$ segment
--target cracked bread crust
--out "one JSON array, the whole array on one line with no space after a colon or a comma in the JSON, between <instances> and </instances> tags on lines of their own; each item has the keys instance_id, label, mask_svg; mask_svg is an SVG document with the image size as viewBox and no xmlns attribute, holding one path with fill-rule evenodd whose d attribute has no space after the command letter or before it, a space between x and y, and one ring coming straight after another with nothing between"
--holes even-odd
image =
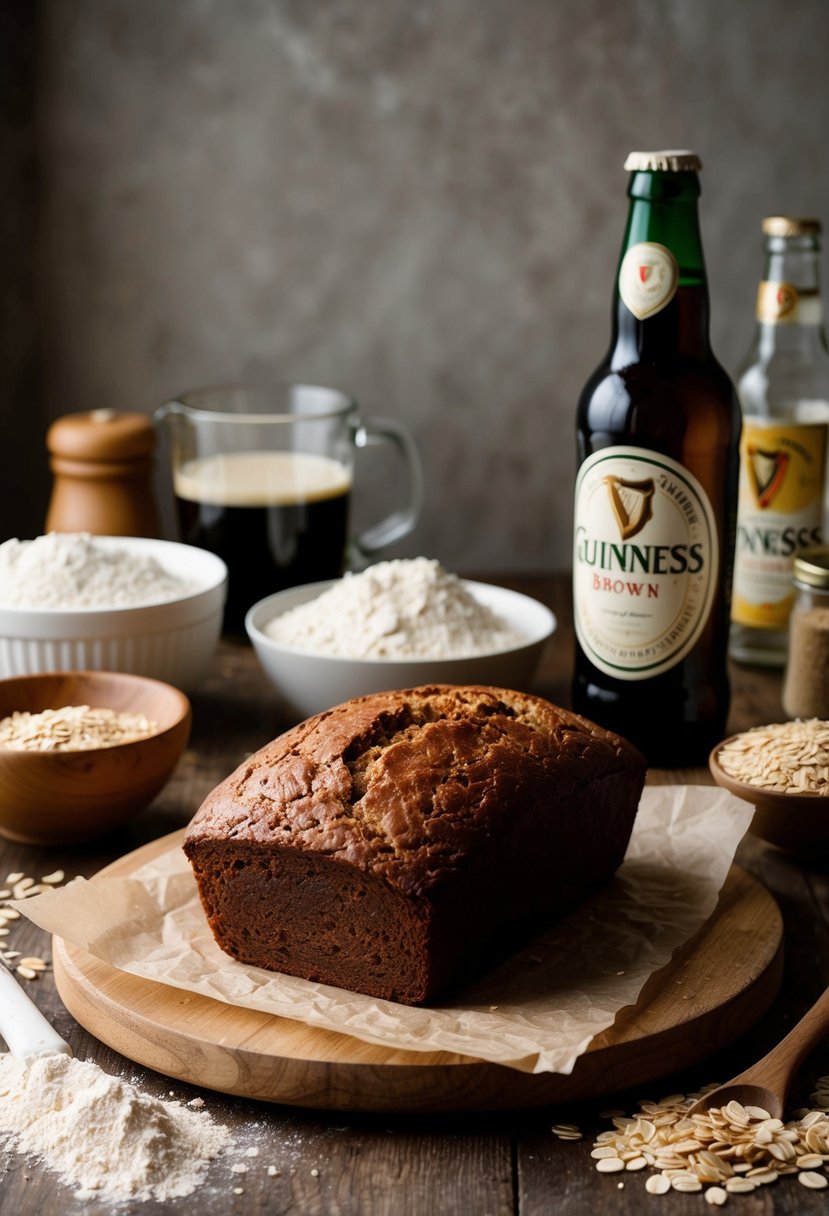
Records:
<instances>
[{"instance_id":1,"label":"cracked bread crust","mask_svg":"<svg viewBox=\"0 0 829 1216\"><path fill-rule=\"evenodd\" d=\"M520 924L540 930L553 913L572 906L610 878L624 856L644 780L645 760L627 741L539 698L503 689L459 686L430 686L357 698L302 723L255 753L209 795L188 828L184 844L213 934L221 948L242 961L412 1005L430 1000L503 948L504 931L515 947Z\"/></svg>"}]
</instances>

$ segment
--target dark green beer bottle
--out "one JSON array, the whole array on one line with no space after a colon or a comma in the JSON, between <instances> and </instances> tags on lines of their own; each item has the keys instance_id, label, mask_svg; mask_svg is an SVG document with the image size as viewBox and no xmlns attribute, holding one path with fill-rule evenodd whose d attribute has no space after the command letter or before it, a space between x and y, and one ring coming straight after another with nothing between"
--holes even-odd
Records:
<instances>
[{"instance_id":1,"label":"dark green beer bottle","mask_svg":"<svg viewBox=\"0 0 829 1216\"><path fill-rule=\"evenodd\" d=\"M582 392L577 415L578 470L575 501L574 598L576 641L573 705L578 711L635 742L654 766L704 763L708 750L723 736L730 698L726 661L737 486L740 413L733 386L710 349L708 291L697 213L699 158L691 152L634 152L628 157L630 210L618 270L610 350Z\"/></svg>"}]
</instances>

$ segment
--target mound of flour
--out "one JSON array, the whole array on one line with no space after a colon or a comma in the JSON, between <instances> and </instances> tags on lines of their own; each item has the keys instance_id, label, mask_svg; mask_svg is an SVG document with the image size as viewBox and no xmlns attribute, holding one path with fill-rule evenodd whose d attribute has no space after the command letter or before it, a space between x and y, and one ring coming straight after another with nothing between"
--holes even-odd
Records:
<instances>
[{"instance_id":1,"label":"mound of flour","mask_svg":"<svg viewBox=\"0 0 829 1216\"><path fill-rule=\"evenodd\" d=\"M190 1109L176 1101L157 1099L104 1072L96 1064L56 1053L22 1059L8 1054L0 1055L0 1143L39 1160L81 1198L115 1202L152 1199L163 1201L192 1193L204 1178L209 1161L234 1145L228 1128L214 1122L206 1112Z\"/></svg>"},{"instance_id":2,"label":"mound of flour","mask_svg":"<svg viewBox=\"0 0 829 1216\"><path fill-rule=\"evenodd\" d=\"M10 539L0 545L0 605L12 607L64 609L130 607L179 598L197 589L189 582L170 573L152 556L102 544L88 533L52 533L28 541Z\"/></svg>"},{"instance_id":3,"label":"mound of flour","mask_svg":"<svg viewBox=\"0 0 829 1216\"><path fill-rule=\"evenodd\" d=\"M348 574L317 598L273 618L264 631L282 645L302 651L350 658L460 658L519 645L525 639L489 608L476 599L457 576L446 571L436 559L418 558L381 562L357 574Z\"/></svg>"}]
</instances>

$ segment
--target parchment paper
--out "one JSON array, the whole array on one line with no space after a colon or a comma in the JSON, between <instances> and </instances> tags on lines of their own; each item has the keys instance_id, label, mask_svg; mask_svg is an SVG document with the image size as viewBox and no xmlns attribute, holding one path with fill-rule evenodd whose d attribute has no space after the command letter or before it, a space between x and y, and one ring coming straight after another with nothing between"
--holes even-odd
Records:
<instances>
[{"instance_id":1,"label":"parchment paper","mask_svg":"<svg viewBox=\"0 0 829 1216\"><path fill-rule=\"evenodd\" d=\"M711 915L738 843L751 821L752 808L719 788L700 786L646 786L625 861L611 884L449 1004L415 1009L239 964L217 948L202 912L191 870L178 845L128 878L81 879L14 905L35 923L121 970L235 1005L257 1009L389 1047L415 1051L447 1051L528 1071L569 1073L594 1036L612 1024L619 1009L635 1002L644 983Z\"/></svg>"}]
</instances>

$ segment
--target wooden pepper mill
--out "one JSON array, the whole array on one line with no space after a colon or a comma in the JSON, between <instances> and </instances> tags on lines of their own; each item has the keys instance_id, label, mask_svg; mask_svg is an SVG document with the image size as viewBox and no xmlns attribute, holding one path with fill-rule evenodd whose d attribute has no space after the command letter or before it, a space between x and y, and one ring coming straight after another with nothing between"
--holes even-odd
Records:
<instances>
[{"instance_id":1,"label":"wooden pepper mill","mask_svg":"<svg viewBox=\"0 0 829 1216\"><path fill-rule=\"evenodd\" d=\"M93 534L156 537L160 535L158 512L151 484L152 462L156 436L150 419L142 414L101 409L64 415L51 424L46 436L54 482L45 524L45 531L86 532Z\"/></svg>"}]
</instances>

